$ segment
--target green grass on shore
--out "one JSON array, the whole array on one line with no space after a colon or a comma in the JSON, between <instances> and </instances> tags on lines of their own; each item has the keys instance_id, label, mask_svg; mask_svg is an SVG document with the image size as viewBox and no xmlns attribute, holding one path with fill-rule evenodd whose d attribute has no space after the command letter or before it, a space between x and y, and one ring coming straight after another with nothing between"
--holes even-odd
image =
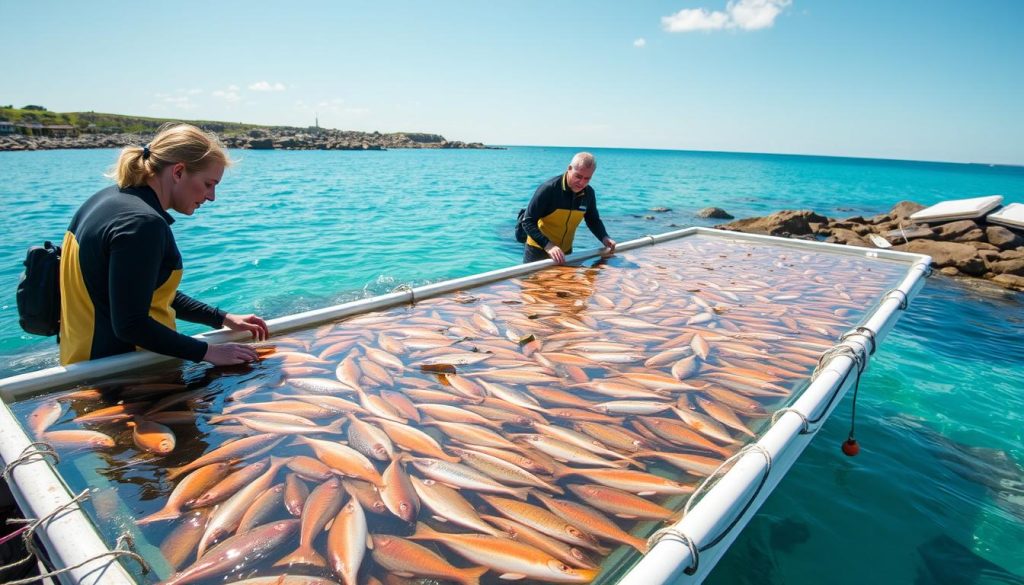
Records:
<instances>
[{"instance_id":1,"label":"green grass on shore","mask_svg":"<svg viewBox=\"0 0 1024 585\"><path fill-rule=\"evenodd\" d=\"M77 127L80 132L113 133L153 133L163 124L169 122L185 122L222 135L244 134L254 129L264 128L268 129L277 127L252 124L199 120L184 120L164 118L155 118L92 112L77 112L61 113L42 110L17 108L2 106L0 110L0 120L11 122L16 124L29 123L39 123L45 125L69 125Z\"/></svg>"}]
</instances>

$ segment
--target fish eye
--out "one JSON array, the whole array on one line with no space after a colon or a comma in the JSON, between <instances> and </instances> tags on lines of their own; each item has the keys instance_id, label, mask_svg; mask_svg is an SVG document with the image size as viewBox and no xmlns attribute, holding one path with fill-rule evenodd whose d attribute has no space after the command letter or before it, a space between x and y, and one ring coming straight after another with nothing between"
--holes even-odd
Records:
<instances>
[{"instance_id":1,"label":"fish eye","mask_svg":"<svg viewBox=\"0 0 1024 585\"><path fill-rule=\"evenodd\" d=\"M584 534L579 530L571 526L566 526L566 532L571 535L575 537L583 538Z\"/></svg>"}]
</instances>

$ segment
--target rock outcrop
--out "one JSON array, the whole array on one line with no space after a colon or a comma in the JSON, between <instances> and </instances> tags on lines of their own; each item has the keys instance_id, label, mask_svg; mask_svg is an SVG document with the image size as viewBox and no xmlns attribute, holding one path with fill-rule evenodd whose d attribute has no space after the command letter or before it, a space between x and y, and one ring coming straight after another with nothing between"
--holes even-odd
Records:
<instances>
[{"instance_id":1,"label":"rock outcrop","mask_svg":"<svg viewBox=\"0 0 1024 585\"><path fill-rule=\"evenodd\" d=\"M387 134L312 128L275 128L253 129L246 134L219 135L228 148L271 150L381 150L402 148L457 149L484 149L493 148L482 144L447 140L442 135L422 133L391 133ZM0 136L0 151L107 148L119 148L130 145L142 145L151 140L154 134L83 134L73 137L56 138L41 136L29 136L17 134Z\"/></svg>"},{"instance_id":2,"label":"rock outcrop","mask_svg":"<svg viewBox=\"0 0 1024 585\"><path fill-rule=\"evenodd\" d=\"M1002 226L989 225L983 220L963 220L950 222L914 223L908 217L925 206L909 201L901 201L887 213L867 218L857 216L840 220L828 218L810 211L785 210L767 216L744 219L716 226L720 229L744 232L815 240L869 248L876 247L872 240L872 234L887 241L893 250L925 254L931 257L933 266L946 275L984 278L1005 288L1024 291L1024 236Z\"/></svg>"}]
</instances>

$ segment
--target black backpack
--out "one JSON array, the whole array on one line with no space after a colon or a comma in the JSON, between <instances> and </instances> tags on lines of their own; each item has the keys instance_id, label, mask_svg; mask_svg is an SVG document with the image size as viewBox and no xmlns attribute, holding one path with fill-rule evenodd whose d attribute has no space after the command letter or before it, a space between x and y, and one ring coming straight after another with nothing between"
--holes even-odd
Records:
<instances>
[{"instance_id":1,"label":"black backpack","mask_svg":"<svg viewBox=\"0 0 1024 585\"><path fill-rule=\"evenodd\" d=\"M525 214L525 208L521 208L518 214L515 227L515 239L520 243L525 243L527 239L527 234L523 225L523 218Z\"/></svg>"},{"instance_id":2,"label":"black backpack","mask_svg":"<svg viewBox=\"0 0 1024 585\"><path fill-rule=\"evenodd\" d=\"M47 336L58 335L60 328L60 297L59 274L61 247L47 240L43 246L34 246L28 249L24 263L25 267L17 288L16 299L20 325L24 331L31 334Z\"/></svg>"}]
</instances>

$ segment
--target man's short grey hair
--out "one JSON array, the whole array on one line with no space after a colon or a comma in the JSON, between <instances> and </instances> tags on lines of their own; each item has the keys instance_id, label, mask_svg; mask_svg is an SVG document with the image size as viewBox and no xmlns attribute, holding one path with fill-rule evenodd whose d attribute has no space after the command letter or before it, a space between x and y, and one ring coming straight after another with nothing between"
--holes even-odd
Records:
<instances>
[{"instance_id":1,"label":"man's short grey hair","mask_svg":"<svg viewBox=\"0 0 1024 585\"><path fill-rule=\"evenodd\" d=\"M585 152L578 152L573 158L570 165L574 170L596 169L596 162L595 158L591 153Z\"/></svg>"}]
</instances>

